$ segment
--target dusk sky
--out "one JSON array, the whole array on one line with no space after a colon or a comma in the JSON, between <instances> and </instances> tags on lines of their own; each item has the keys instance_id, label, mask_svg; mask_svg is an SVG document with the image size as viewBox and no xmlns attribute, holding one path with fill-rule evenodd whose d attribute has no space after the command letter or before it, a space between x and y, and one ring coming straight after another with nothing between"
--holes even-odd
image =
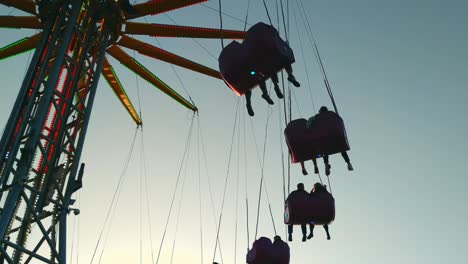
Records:
<instances>
[{"instance_id":1,"label":"dusk sky","mask_svg":"<svg viewBox=\"0 0 468 264\"><path fill-rule=\"evenodd\" d=\"M468 263L468 205L468 138L468 33L468 0L400 0L386 1L364 0L302 0L331 84L340 114L344 120L351 148L349 154L355 170L350 173L340 155L330 157L332 168L330 180L336 203L336 219L330 226L331 240L327 241L324 229L316 226L314 239L302 243L300 229L296 226L291 247L291 264L314 263L329 264L362 263L395 264ZM140 185L142 176L141 135L139 131L111 222L107 222L94 262L103 264L152 263L151 251L157 257L193 114L112 59L113 65L135 107L141 109L144 125L144 143L148 181ZM238 98L222 81L174 66L181 83L170 65L126 51L182 95L187 96L184 86L200 111L194 122L188 158L181 170L181 179L165 238L159 263L170 263L172 249L174 244L173 263L202 263L200 253L203 247L203 263L212 263L216 234L216 225L221 209ZM239 102L240 125L236 126L220 233L220 243L225 264L244 263L247 249L254 241L261 169L254 139L261 159L265 138L266 146L264 177L269 199L264 189L261 202L258 235L273 238L274 232L268 207L270 202L278 235L286 239L283 217L283 175L282 156L288 155L283 135L284 126L282 102L271 92L275 105L269 107L260 96L260 89L254 89L252 98L255 116L251 118L246 114L244 97ZM105 81L101 78L82 157L86 165L83 188L75 198L82 214L69 216L69 263L90 263L100 233L103 228L107 212L128 155L136 127ZM289 39L297 60L293 67L301 88L292 87L292 119L310 117L322 105L331 106L307 33L307 28L300 14L299 0L290 0ZM0 61L1 96L0 101L0 128L2 132L22 82L32 52ZM198 40L204 49L191 39L167 39L136 36L137 38L218 70L217 58L221 50L220 40ZM150 16L141 22L173 24L170 18L182 25L219 28L219 14L207 7L218 8L218 1L209 1L162 15ZM222 0L224 28L243 30L248 0ZM302 176L299 164L291 164L291 190L302 181L308 190L319 180L313 171L311 162L306 162L310 175ZM30 30L0 29L0 48L35 32ZM248 25L268 21L262 1L253 0L249 10ZM277 25L276 1L266 0L274 25ZM19 11L0 5L0 15L25 15ZM246 195L249 203L249 222L246 224ZM214 212L211 204L209 185L213 190ZM199 205L199 179L202 209ZM203 150L208 158L205 168ZM203 141L197 140L201 129ZM246 241L248 223L250 240ZM325 171L319 159L320 171ZM221 263L218 250L216 260Z\"/></svg>"}]
</instances>

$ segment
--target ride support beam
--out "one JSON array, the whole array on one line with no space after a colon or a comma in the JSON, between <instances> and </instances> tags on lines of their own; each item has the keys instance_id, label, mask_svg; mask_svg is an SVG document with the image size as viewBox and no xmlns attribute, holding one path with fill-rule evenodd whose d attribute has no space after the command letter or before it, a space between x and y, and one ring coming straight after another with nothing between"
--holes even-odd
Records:
<instances>
[{"instance_id":1,"label":"ride support beam","mask_svg":"<svg viewBox=\"0 0 468 264\"><path fill-rule=\"evenodd\" d=\"M198 111L198 109L190 102L180 95L175 91L168 85L161 80L152 73L140 63L131 57L120 48L116 44L107 49L107 53L112 56L124 65L129 69L134 72L147 81L156 87L164 93L178 102L187 108L193 111Z\"/></svg>"},{"instance_id":2,"label":"ride support beam","mask_svg":"<svg viewBox=\"0 0 468 264\"><path fill-rule=\"evenodd\" d=\"M66 263L66 222L72 195L80 186L77 171L99 79L106 47L111 40L112 25L105 25L105 19L86 11L92 9L89 5L100 4L94 1L66 0L56 3L59 7L46 23L17 99L0 142L0 263L27 263L39 260L46 263L61 264ZM23 262L23 255L27 255L26 262ZM84 81L78 86L80 80Z\"/></svg>"},{"instance_id":3,"label":"ride support beam","mask_svg":"<svg viewBox=\"0 0 468 264\"><path fill-rule=\"evenodd\" d=\"M130 115L137 125L141 125L142 121L125 91L125 90L121 84L119 79L115 73L113 68L110 64L106 58L104 58L102 72L102 74L124 107Z\"/></svg>"},{"instance_id":4,"label":"ride support beam","mask_svg":"<svg viewBox=\"0 0 468 264\"><path fill-rule=\"evenodd\" d=\"M246 36L244 31L227 30L223 30L211 28L194 27L173 25L159 24L152 24L132 22L128 22L124 24L124 33L128 34L137 35L146 35L150 36L157 37L200 38L210 38L219 39L223 38L228 39L242 39Z\"/></svg>"},{"instance_id":5,"label":"ride support beam","mask_svg":"<svg viewBox=\"0 0 468 264\"><path fill-rule=\"evenodd\" d=\"M35 48L41 38L42 33L38 33L38 34L28 37L22 39L8 45L4 47L0 48L0 60L29 51Z\"/></svg>"},{"instance_id":6,"label":"ride support beam","mask_svg":"<svg viewBox=\"0 0 468 264\"><path fill-rule=\"evenodd\" d=\"M222 79L221 74L217 71L213 69L207 67L174 54L154 46L135 39L127 36L122 36L117 44L130 49L137 51L142 54L150 57L188 69L197 72L210 76L215 78Z\"/></svg>"},{"instance_id":7,"label":"ride support beam","mask_svg":"<svg viewBox=\"0 0 468 264\"><path fill-rule=\"evenodd\" d=\"M0 28L12 28L19 29L23 28L36 29L40 29L41 27L40 21L34 16L0 16Z\"/></svg>"},{"instance_id":8,"label":"ride support beam","mask_svg":"<svg viewBox=\"0 0 468 264\"><path fill-rule=\"evenodd\" d=\"M31 0L0 0L0 4L13 7L23 11L31 14L35 14L36 12L36 7L35 3Z\"/></svg>"},{"instance_id":9,"label":"ride support beam","mask_svg":"<svg viewBox=\"0 0 468 264\"><path fill-rule=\"evenodd\" d=\"M152 0L144 3L137 4L133 6L137 13L137 14L128 15L127 18L130 19L144 16L149 15L154 15L186 7L191 5L198 4L209 0Z\"/></svg>"}]
</instances>

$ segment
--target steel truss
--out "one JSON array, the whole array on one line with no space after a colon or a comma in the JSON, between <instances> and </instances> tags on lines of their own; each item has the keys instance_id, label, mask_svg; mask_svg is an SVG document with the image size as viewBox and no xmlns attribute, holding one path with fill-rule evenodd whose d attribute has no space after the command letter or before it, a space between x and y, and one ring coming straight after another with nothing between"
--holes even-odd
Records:
<instances>
[{"instance_id":1,"label":"steel truss","mask_svg":"<svg viewBox=\"0 0 468 264\"><path fill-rule=\"evenodd\" d=\"M80 157L102 67L106 48L113 41L115 28L109 28L114 18L114 14L92 5L100 5L102 1L63 0L65 1L41 1L50 3L45 6L39 6L41 14L41 22L45 24L27 73L0 142L0 263L66 263L66 216L73 210L69 208L74 202L72 196L81 186L84 165L79 166Z\"/></svg>"}]
</instances>

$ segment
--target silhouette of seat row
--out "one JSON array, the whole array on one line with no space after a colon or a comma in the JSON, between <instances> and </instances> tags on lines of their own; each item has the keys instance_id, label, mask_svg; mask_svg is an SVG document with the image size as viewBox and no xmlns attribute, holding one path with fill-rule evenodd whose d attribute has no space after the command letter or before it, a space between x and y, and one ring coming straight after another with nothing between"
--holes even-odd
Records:
<instances>
[{"instance_id":1,"label":"silhouette of seat row","mask_svg":"<svg viewBox=\"0 0 468 264\"><path fill-rule=\"evenodd\" d=\"M321 225L330 224L335 219L335 201L332 195L328 191L323 191L309 194L305 191L293 191L288 197L285 203L284 223L290 225L299 225L308 224Z\"/></svg>"},{"instance_id":2,"label":"silhouette of seat row","mask_svg":"<svg viewBox=\"0 0 468 264\"><path fill-rule=\"evenodd\" d=\"M347 138L344 123L340 116L331 111L327 111L327 112L315 115L310 128L308 128L306 119L297 119L290 122L287 126L284 132L288 147L291 154L292 162L296 163L305 161L320 157L324 155L330 155L347 151L350 149Z\"/></svg>"},{"instance_id":3,"label":"silhouette of seat row","mask_svg":"<svg viewBox=\"0 0 468 264\"><path fill-rule=\"evenodd\" d=\"M253 243L252 249L247 253L246 260L247 264L289 264L290 256L290 251L289 247L287 243L281 240L280 236L275 236L273 244L269 238L265 237L261 237Z\"/></svg>"},{"instance_id":4,"label":"silhouette of seat row","mask_svg":"<svg viewBox=\"0 0 468 264\"><path fill-rule=\"evenodd\" d=\"M242 95L256 86L261 82L267 80L273 74L281 70L295 62L293 51L285 41L281 39L277 30L271 26L260 22L251 27L246 33L244 41L241 43L233 41L223 49L219 57L219 66L222 77L229 87L238 95Z\"/></svg>"}]
</instances>

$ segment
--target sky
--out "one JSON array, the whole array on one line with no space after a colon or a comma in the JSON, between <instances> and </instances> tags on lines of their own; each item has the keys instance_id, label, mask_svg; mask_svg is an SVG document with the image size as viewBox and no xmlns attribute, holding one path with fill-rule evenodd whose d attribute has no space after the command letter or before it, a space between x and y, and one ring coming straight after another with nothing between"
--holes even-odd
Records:
<instances>
[{"instance_id":1,"label":"sky","mask_svg":"<svg viewBox=\"0 0 468 264\"><path fill-rule=\"evenodd\" d=\"M344 119L351 148L349 153L355 170L349 173L340 156L331 156L332 173L330 179L333 194L336 200L336 218L330 227L332 239L327 242L324 230L317 226L313 240L301 242L300 229L296 227L291 248L291 264L313 262L327 264L358 263L425 263L468 263L467 193L468 131L467 113L468 83L468 15L468 2L460 0L436 1L304 0L304 6L324 62L340 113ZM176 90L185 96L184 86L200 110L194 121L192 137L186 161L182 163L193 114L110 59L135 106L140 105L144 124L142 133L138 132L134 149L111 220L103 228L110 203L123 169L137 127L101 78L82 157L86 165L83 188L76 197L80 215L69 217L69 263L90 263L100 232L104 230L94 263L102 256L100 263L154 263L163 236L176 181L180 172L180 179L159 262L170 263L173 248L173 263L203 263L212 262L216 236L216 225L222 205L224 185L227 181L219 239L225 263L244 263L246 251L255 236L262 154L265 139L264 185L259 213L258 236L274 237L270 205L277 233L285 238L283 219L283 177L287 177L281 158L288 155L282 133L284 126L282 102L271 93L276 105L268 107L257 88L253 93L254 118L247 117L243 98L239 99L220 81L183 69L166 64L135 54L136 58ZM301 88L292 88L292 118L309 118L322 104L331 107L296 0L291 0L289 20L289 40L297 58L293 67ZM32 53L26 53L11 59L0 61L1 96L0 101L0 129L5 125ZM199 40L209 53L191 39L161 39L137 37L142 40L216 69L221 46L220 40ZM178 24L219 28L219 14L201 4L168 13ZM241 20L245 18L248 0L223 1L223 12ZM290 189L303 181L307 188L319 180L316 175L301 176L299 164L291 164ZM248 25L268 20L262 1L252 1L249 10ZM4 46L24 36L32 35L33 31L1 29L0 46ZM224 28L243 30L244 23L223 15ZM166 15L159 15L147 18L150 23L172 23ZM273 22L277 24L275 1L266 0ZM0 15L9 15L11 8L0 6ZM206 6L217 8L218 1L207 1ZM240 116L233 130L238 103ZM248 202L248 224L246 214L246 197ZM310 161L306 166L313 172ZM218 250L216 260L221 263ZM10 14L21 15L19 10ZM232 140L232 157L229 161ZM210 185L214 207L210 197Z\"/></svg>"}]
</instances>

